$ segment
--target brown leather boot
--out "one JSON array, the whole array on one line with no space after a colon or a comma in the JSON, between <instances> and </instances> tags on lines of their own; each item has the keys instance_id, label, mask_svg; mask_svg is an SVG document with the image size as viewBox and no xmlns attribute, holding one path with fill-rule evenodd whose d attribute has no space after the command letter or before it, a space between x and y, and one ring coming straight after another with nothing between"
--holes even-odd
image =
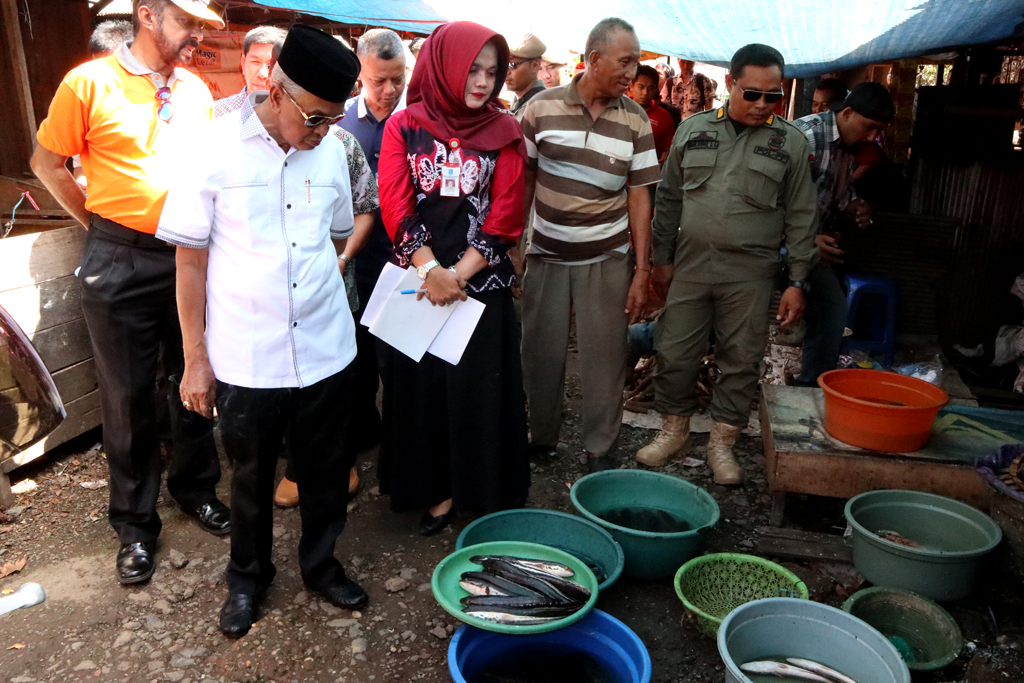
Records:
<instances>
[{"instance_id":1,"label":"brown leather boot","mask_svg":"<svg viewBox=\"0 0 1024 683\"><path fill-rule=\"evenodd\" d=\"M740 484L742 480L742 470L734 458L732 450L736 440L742 428L715 421L712 423L711 434L707 449L707 460L714 473L714 482L723 485L733 485Z\"/></svg>"},{"instance_id":2,"label":"brown leather boot","mask_svg":"<svg viewBox=\"0 0 1024 683\"><path fill-rule=\"evenodd\" d=\"M295 507L299 505L299 494L297 484L286 477L284 477L275 491L274 502L278 507L287 508Z\"/></svg>"},{"instance_id":3,"label":"brown leather boot","mask_svg":"<svg viewBox=\"0 0 1024 683\"><path fill-rule=\"evenodd\" d=\"M685 455L689 450L690 428L690 417L666 414L662 414L663 426L652 442L640 450L636 456L637 462L650 467L661 467L666 465L671 458L681 455Z\"/></svg>"}]
</instances>

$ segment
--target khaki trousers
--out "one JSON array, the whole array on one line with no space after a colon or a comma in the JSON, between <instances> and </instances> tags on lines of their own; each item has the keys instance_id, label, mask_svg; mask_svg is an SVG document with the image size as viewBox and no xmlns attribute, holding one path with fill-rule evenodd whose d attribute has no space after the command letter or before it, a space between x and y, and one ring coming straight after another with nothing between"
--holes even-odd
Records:
<instances>
[{"instance_id":1,"label":"khaki trousers","mask_svg":"<svg viewBox=\"0 0 1024 683\"><path fill-rule=\"evenodd\" d=\"M562 420L566 359L572 310L575 314L582 392L582 441L585 452L600 456L610 451L618 435L622 416L622 394L627 376L627 316L624 312L633 269L627 254L616 254L601 262L588 265L568 265L546 262L535 256L528 256L523 285L523 329L522 356L532 444L553 445L557 443Z\"/></svg>"},{"instance_id":2,"label":"khaki trousers","mask_svg":"<svg viewBox=\"0 0 1024 683\"><path fill-rule=\"evenodd\" d=\"M774 289L774 278L747 282L704 284L674 280L671 285L665 310L659 321L655 344L657 362L653 383L656 394L656 408L660 413L689 416L697 411L696 389L702 357L710 350L710 332L714 329L715 361L722 375L714 388L710 412L713 420L736 426L746 427L759 378L760 363L763 358L768 330L768 309Z\"/></svg>"}]
</instances>

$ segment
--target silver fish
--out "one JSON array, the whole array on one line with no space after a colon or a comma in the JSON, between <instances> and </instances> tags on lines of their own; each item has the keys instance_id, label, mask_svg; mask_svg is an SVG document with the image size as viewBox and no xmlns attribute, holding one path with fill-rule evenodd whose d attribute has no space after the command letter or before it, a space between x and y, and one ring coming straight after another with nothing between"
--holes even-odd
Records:
<instances>
[{"instance_id":1,"label":"silver fish","mask_svg":"<svg viewBox=\"0 0 1024 683\"><path fill-rule=\"evenodd\" d=\"M840 683L856 683L855 680L831 668L819 663L810 660L798 658L787 658L787 662L794 665L816 673Z\"/></svg>"},{"instance_id":2,"label":"silver fish","mask_svg":"<svg viewBox=\"0 0 1024 683\"><path fill-rule=\"evenodd\" d=\"M459 581L459 585L468 593L475 596L509 596L510 594L491 584L471 579L463 579Z\"/></svg>"},{"instance_id":3,"label":"silver fish","mask_svg":"<svg viewBox=\"0 0 1024 683\"><path fill-rule=\"evenodd\" d=\"M819 683L832 683L830 680L819 675L798 667L783 663L765 660L767 661L761 661L749 662L740 666L741 671L749 673L772 675L783 678L794 678L812 681Z\"/></svg>"},{"instance_id":4,"label":"silver fish","mask_svg":"<svg viewBox=\"0 0 1024 683\"><path fill-rule=\"evenodd\" d=\"M526 571L531 571L563 578L574 577L574 571L566 565L552 561L539 560L512 556L473 556L469 561L482 565L484 560L504 560Z\"/></svg>"},{"instance_id":5,"label":"silver fish","mask_svg":"<svg viewBox=\"0 0 1024 683\"><path fill-rule=\"evenodd\" d=\"M560 617L541 617L526 615L519 615L500 612L471 610L466 612L466 614L492 623L516 625L533 625L549 623Z\"/></svg>"}]
</instances>

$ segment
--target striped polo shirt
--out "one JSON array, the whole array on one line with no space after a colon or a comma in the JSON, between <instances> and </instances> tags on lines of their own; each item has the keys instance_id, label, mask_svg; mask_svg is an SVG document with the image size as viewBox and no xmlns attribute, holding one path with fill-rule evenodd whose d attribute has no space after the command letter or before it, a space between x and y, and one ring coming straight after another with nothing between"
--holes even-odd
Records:
<instances>
[{"instance_id":1,"label":"striped polo shirt","mask_svg":"<svg viewBox=\"0 0 1024 683\"><path fill-rule=\"evenodd\" d=\"M531 98L521 122L532 167L537 171L532 236L528 252L552 261L578 265L597 262L616 252L625 252L630 244L626 186L637 187L659 182L660 173L651 126L647 115L639 105L624 96L613 99L595 122L576 89L581 74L566 86L546 90Z\"/></svg>"}]
</instances>

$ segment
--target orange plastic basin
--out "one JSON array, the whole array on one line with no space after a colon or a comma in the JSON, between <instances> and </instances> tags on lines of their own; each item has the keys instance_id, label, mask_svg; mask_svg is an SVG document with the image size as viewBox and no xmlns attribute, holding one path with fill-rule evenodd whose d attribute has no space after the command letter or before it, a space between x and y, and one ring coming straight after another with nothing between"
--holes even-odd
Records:
<instances>
[{"instance_id":1,"label":"orange plastic basin","mask_svg":"<svg viewBox=\"0 0 1024 683\"><path fill-rule=\"evenodd\" d=\"M940 388L922 380L890 372L860 369L843 369L826 372L818 378L818 383L824 391L825 428L831 436L846 443L866 449L890 452L911 452L920 449L928 442L938 410L948 402L948 394Z\"/></svg>"}]
</instances>

